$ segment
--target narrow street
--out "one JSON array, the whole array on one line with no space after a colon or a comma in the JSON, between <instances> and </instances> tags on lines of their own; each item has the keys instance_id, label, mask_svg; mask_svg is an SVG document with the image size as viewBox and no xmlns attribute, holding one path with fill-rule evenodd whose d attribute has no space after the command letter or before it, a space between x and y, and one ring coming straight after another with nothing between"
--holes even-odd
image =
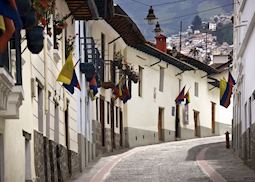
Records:
<instances>
[{"instance_id":1,"label":"narrow street","mask_svg":"<svg viewBox=\"0 0 255 182\"><path fill-rule=\"evenodd\" d=\"M233 154L233 150L225 148L224 137L212 137L200 139L193 139L189 140L165 143L161 144L135 148L121 154L114 154L116 155L102 157L101 159L87 167L84 174L72 181L78 182L89 181L93 182L104 181L109 182L150 181L156 182L159 181L165 181L182 182L186 181L190 182L225 181L237 182L248 181L255 181L255 175L254 171L245 166L241 160Z\"/></svg>"}]
</instances>

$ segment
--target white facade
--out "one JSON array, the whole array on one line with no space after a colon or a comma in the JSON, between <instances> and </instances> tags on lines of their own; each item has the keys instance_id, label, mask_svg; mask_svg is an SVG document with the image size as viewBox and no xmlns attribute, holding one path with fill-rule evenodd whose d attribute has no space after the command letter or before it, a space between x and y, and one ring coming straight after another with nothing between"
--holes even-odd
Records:
<instances>
[{"instance_id":1,"label":"white facade","mask_svg":"<svg viewBox=\"0 0 255 182\"><path fill-rule=\"evenodd\" d=\"M210 89L214 86L208 84L208 77L202 78L207 73L199 70L195 71L187 71L180 75L176 76L181 70L163 61L153 66L149 66L154 63L158 63L159 59L130 47L128 47L126 53L127 57L127 61L135 65L139 65L143 68L142 83L142 96L138 96L138 84L132 84L132 97L125 107L125 127L131 128L129 135L129 146L134 146L154 143L158 143L158 122L159 108L163 109L163 125L164 141L168 141L175 140L175 131L176 133L175 123L176 109L175 100L182 88L186 85L186 92L189 90L191 102L188 105L189 109L188 116L189 124L184 124L184 103L180 105L180 138L184 139L195 137L194 111L199 112L200 137L218 134L223 134L226 130L230 130L230 127L232 119L232 110L231 106L227 109L219 105L220 98L219 88ZM160 68L164 68L164 76L163 91L159 91L160 75ZM215 103L215 133L212 133L212 103ZM198 83L198 98L195 94L195 83ZM217 75L218 79L224 76L226 77L227 73L221 75Z\"/></svg>"},{"instance_id":2,"label":"white facade","mask_svg":"<svg viewBox=\"0 0 255 182\"><path fill-rule=\"evenodd\" d=\"M255 155L251 152L251 148L254 143L252 143L252 133L255 133L253 128L254 124L254 97L255 89L254 80L255 74L253 69L255 65L254 61L255 37L255 28L254 30L255 22L255 6L254 1L250 0L244 0L239 3L235 2L235 17L234 22L235 26L234 37L234 54L233 73L236 78L237 82L234 95L234 124L233 128L234 136L234 147L244 159L250 160Z\"/></svg>"},{"instance_id":3,"label":"white facade","mask_svg":"<svg viewBox=\"0 0 255 182\"><path fill-rule=\"evenodd\" d=\"M77 91L72 95L67 92L62 85L63 84L56 81L59 73L65 61L65 51L64 31L63 34L63 38L59 42L59 50L54 50L53 45L53 36L51 37L47 35L45 30L44 48L38 55L30 53L27 49L22 55L22 59L24 99L23 103L20 109L19 119L14 118L6 120L5 124L3 125L4 137L5 148L4 153L4 182L18 182L28 180L35 181L37 177L35 170L35 164L36 160L35 155L35 150L34 132L36 131L50 140L54 141L58 144L66 146L65 117L65 111L67 108L67 99L69 103L68 110L68 115L69 149L77 153L78 151L77 124L78 117L77 112ZM58 0L56 3L56 12L59 12L63 17L70 12L64 0ZM71 18L67 19L68 25L68 35L74 35L74 27ZM24 132L31 137L31 140L25 140ZM26 46L26 41L23 41L22 46L22 50L24 50ZM74 63L79 59L73 58ZM42 118L40 123L38 117ZM57 124L55 117L58 117ZM22 32L23 37L26 32ZM58 105L56 110L54 105ZM55 116L57 112L59 116Z\"/></svg>"},{"instance_id":4,"label":"white facade","mask_svg":"<svg viewBox=\"0 0 255 182\"><path fill-rule=\"evenodd\" d=\"M105 146L107 151L111 151L113 142L111 137L116 136L114 138L115 148L118 148L121 139L120 134L121 130L120 125L121 114L123 111L123 105L122 101L118 99L114 101L112 100L114 96L111 89L105 89L101 86L97 95L97 99L93 100L93 108L91 113L92 120L94 124L104 121L104 129L105 127L104 140L101 135L98 140L102 145L102 139L105 143L104 148ZM100 53L102 58L102 35L104 36L105 44L105 48L103 52L105 52L104 57L105 65L104 72L105 70L104 78L105 78L104 82L111 81L110 68L106 65L113 60L114 52L116 53L120 51L123 56L126 45L122 38L118 38L120 35L107 23L103 20L99 20L97 21L90 21L86 24L87 32L87 36L93 38L95 42L96 46ZM118 70L115 75L115 84L117 84L120 78ZM104 109L100 106L100 98L103 103ZM104 116L100 115L102 109ZM111 111L111 106L112 106L114 111ZM96 135L96 131L93 131L94 135ZM97 146L96 150L100 150ZM102 122L99 126L102 127ZM112 40L117 39L114 41Z\"/></svg>"}]
</instances>

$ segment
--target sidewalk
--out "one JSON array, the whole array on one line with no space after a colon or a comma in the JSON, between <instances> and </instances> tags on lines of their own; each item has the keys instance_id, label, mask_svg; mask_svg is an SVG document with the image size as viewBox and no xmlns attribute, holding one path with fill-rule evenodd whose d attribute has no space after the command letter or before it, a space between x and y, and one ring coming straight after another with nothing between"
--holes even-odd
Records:
<instances>
[{"instance_id":1,"label":"sidewalk","mask_svg":"<svg viewBox=\"0 0 255 182\"><path fill-rule=\"evenodd\" d=\"M205 159L209 166L210 166L217 172L228 182L255 182L255 171L251 169L247 166L244 163L240 158L235 155L232 149L226 149L225 144L226 143L218 143L220 144L210 145L208 149L205 154Z\"/></svg>"}]
</instances>

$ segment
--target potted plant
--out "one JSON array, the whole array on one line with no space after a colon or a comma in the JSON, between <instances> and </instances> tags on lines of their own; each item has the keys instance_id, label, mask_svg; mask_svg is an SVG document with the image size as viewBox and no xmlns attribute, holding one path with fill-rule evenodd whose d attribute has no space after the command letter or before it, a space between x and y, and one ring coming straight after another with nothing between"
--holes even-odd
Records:
<instances>
[{"instance_id":1,"label":"potted plant","mask_svg":"<svg viewBox=\"0 0 255 182\"><path fill-rule=\"evenodd\" d=\"M63 29L65 29L67 26L66 20L73 14L70 13L65 16L61 18L60 19L60 14L57 14L54 21L53 20L54 31L56 35L60 35L62 33Z\"/></svg>"},{"instance_id":2,"label":"potted plant","mask_svg":"<svg viewBox=\"0 0 255 182\"><path fill-rule=\"evenodd\" d=\"M118 67L118 69L121 69L123 65L122 62L123 57L120 51L118 51L118 52L114 54L113 61L113 65Z\"/></svg>"},{"instance_id":3,"label":"potted plant","mask_svg":"<svg viewBox=\"0 0 255 182\"><path fill-rule=\"evenodd\" d=\"M44 27L40 26L36 26L34 27L26 30L27 46L30 51L34 54L37 54L41 52L43 48L44 44Z\"/></svg>"},{"instance_id":4,"label":"potted plant","mask_svg":"<svg viewBox=\"0 0 255 182\"><path fill-rule=\"evenodd\" d=\"M48 25L49 23L49 19L50 19L49 17L52 13L53 15L55 4L55 0L33 0L33 8L35 9L38 21L38 24L40 24L44 27Z\"/></svg>"},{"instance_id":5,"label":"potted plant","mask_svg":"<svg viewBox=\"0 0 255 182\"><path fill-rule=\"evenodd\" d=\"M69 35L69 36L65 43L65 54L67 58L68 56L73 49L74 44L76 36L76 35L73 36Z\"/></svg>"}]
</instances>

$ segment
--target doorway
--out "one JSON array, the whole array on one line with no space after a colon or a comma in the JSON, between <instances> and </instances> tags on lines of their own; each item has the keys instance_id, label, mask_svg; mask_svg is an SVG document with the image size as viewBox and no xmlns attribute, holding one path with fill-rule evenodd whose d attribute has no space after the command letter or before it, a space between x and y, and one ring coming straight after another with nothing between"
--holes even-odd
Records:
<instances>
[{"instance_id":1,"label":"doorway","mask_svg":"<svg viewBox=\"0 0 255 182\"><path fill-rule=\"evenodd\" d=\"M112 145L112 151L115 147L115 137L114 122L114 101L112 98L111 103L111 110L110 108L111 112L111 140L112 142L111 141Z\"/></svg>"},{"instance_id":2,"label":"doorway","mask_svg":"<svg viewBox=\"0 0 255 182\"><path fill-rule=\"evenodd\" d=\"M212 112L212 134L215 134L215 106L216 104L212 102L212 106L211 104L212 108L211 110Z\"/></svg>"},{"instance_id":3,"label":"doorway","mask_svg":"<svg viewBox=\"0 0 255 182\"><path fill-rule=\"evenodd\" d=\"M67 157L68 165L69 174L71 174L72 170L71 172L71 153L69 151L70 147L69 134L69 100L67 100L66 103L66 109L64 113L65 119L64 118L65 124L65 141L67 149L67 155L68 153Z\"/></svg>"},{"instance_id":4,"label":"doorway","mask_svg":"<svg viewBox=\"0 0 255 182\"><path fill-rule=\"evenodd\" d=\"M180 123L179 108L179 104L176 104L176 112L175 127L175 136L176 138L180 138Z\"/></svg>"},{"instance_id":5,"label":"doorway","mask_svg":"<svg viewBox=\"0 0 255 182\"><path fill-rule=\"evenodd\" d=\"M194 111L194 121L195 131L195 135L196 137L200 137L200 125L199 116L199 112L198 111Z\"/></svg>"},{"instance_id":6,"label":"doorway","mask_svg":"<svg viewBox=\"0 0 255 182\"><path fill-rule=\"evenodd\" d=\"M101 131L101 140L102 146L105 146L105 112L104 103L104 99L101 95L100 100L100 115Z\"/></svg>"},{"instance_id":7,"label":"doorway","mask_svg":"<svg viewBox=\"0 0 255 182\"><path fill-rule=\"evenodd\" d=\"M32 179L31 170L31 151L30 140L26 139L25 140L25 181L30 181Z\"/></svg>"},{"instance_id":8,"label":"doorway","mask_svg":"<svg viewBox=\"0 0 255 182\"><path fill-rule=\"evenodd\" d=\"M4 145L3 134L0 133L0 182L3 182L4 180Z\"/></svg>"},{"instance_id":9,"label":"doorway","mask_svg":"<svg viewBox=\"0 0 255 182\"><path fill-rule=\"evenodd\" d=\"M158 117L158 137L159 141L163 141L163 111L164 109L163 108L159 108Z\"/></svg>"},{"instance_id":10,"label":"doorway","mask_svg":"<svg viewBox=\"0 0 255 182\"><path fill-rule=\"evenodd\" d=\"M123 147L123 114L121 109L120 112L120 147Z\"/></svg>"}]
</instances>

